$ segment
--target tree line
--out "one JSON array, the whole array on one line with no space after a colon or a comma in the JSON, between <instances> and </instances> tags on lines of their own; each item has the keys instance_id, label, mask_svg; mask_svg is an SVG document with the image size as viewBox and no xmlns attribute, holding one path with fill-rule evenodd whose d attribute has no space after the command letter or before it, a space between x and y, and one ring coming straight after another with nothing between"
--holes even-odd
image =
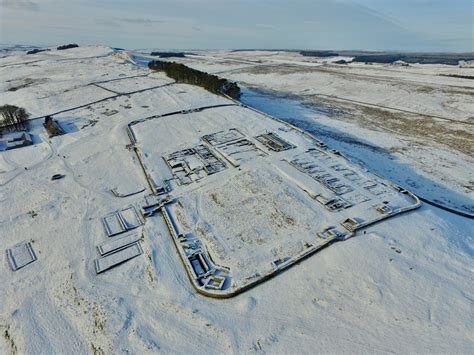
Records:
<instances>
[{"instance_id":1,"label":"tree line","mask_svg":"<svg viewBox=\"0 0 474 355\"><path fill-rule=\"evenodd\" d=\"M167 76L179 83L186 83L200 86L209 91L216 94L225 94L237 100L240 100L240 89L236 82L228 82L228 80L220 78L214 75L191 68L183 64L172 62L167 62L154 60L148 63L149 69L157 71L164 71Z\"/></svg>"},{"instance_id":2,"label":"tree line","mask_svg":"<svg viewBox=\"0 0 474 355\"><path fill-rule=\"evenodd\" d=\"M76 48L80 46L76 44L68 44L66 45L62 45L57 47L57 50L64 50L74 48Z\"/></svg>"},{"instance_id":3,"label":"tree line","mask_svg":"<svg viewBox=\"0 0 474 355\"><path fill-rule=\"evenodd\" d=\"M150 55L153 56L158 56L161 58L165 58L176 57L183 58L188 54L192 54L194 53L178 52L151 52Z\"/></svg>"},{"instance_id":4,"label":"tree line","mask_svg":"<svg viewBox=\"0 0 474 355\"><path fill-rule=\"evenodd\" d=\"M0 128L7 128L10 130L20 130L25 129L25 124L29 116L25 109L12 105L6 105L0 106L0 114L3 119L0 123Z\"/></svg>"}]
</instances>

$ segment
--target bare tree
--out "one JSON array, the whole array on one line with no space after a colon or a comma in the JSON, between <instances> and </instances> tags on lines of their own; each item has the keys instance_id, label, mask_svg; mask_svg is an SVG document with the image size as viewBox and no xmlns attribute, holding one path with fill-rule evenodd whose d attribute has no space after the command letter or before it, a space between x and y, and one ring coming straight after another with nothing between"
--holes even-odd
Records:
<instances>
[{"instance_id":1,"label":"bare tree","mask_svg":"<svg viewBox=\"0 0 474 355\"><path fill-rule=\"evenodd\" d=\"M24 108L20 108L16 106L12 105L4 105L0 107L0 113L3 118L2 122L0 122L0 127L5 127L11 130L20 130L25 128L25 123L27 120L29 115Z\"/></svg>"},{"instance_id":2,"label":"bare tree","mask_svg":"<svg viewBox=\"0 0 474 355\"><path fill-rule=\"evenodd\" d=\"M25 124L29 116L25 109L23 108L18 108L15 112L15 116L16 122L18 126L18 129L23 129L25 128Z\"/></svg>"}]
</instances>

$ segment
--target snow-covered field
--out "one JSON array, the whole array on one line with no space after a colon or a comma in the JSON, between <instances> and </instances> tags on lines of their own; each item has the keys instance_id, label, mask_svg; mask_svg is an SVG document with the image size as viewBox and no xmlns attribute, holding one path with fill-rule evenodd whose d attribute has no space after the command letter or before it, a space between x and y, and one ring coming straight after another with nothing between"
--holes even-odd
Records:
<instances>
[{"instance_id":1,"label":"snow-covered field","mask_svg":"<svg viewBox=\"0 0 474 355\"><path fill-rule=\"evenodd\" d=\"M177 202L170 210L170 215L175 215L178 228L183 234L190 233L193 237L186 237L203 244L211 260L230 270L226 277L227 285L221 291L226 294L233 293L271 273L279 271L279 264L294 262L313 249L331 240L331 236L317 237L326 228L339 226L340 232L345 231L347 236L352 235L340 225L348 218L355 218L359 224L368 224L389 216L375 210L382 205L396 213L417 207L418 201L395 190L389 183L363 170L326 148L317 148L315 141L286 125L239 106L225 106L190 113L173 115L140 122L132 126L134 136L153 185L161 186L168 183ZM197 170L202 160L195 154L187 153L185 160L194 172L191 176L192 183L183 175L181 164L166 157L198 146L207 147L224 165L221 171L209 175ZM270 132L294 146L290 149L278 152L267 148L254 137ZM330 201L348 203L347 207L329 210ZM191 93L206 93L191 86L185 86ZM309 167L307 172L299 171L296 164ZM210 145L203 143L208 135L216 138L211 140ZM183 241L180 245L188 246L191 242ZM202 100L207 106L212 102Z\"/></svg>"},{"instance_id":2,"label":"snow-covered field","mask_svg":"<svg viewBox=\"0 0 474 355\"><path fill-rule=\"evenodd\" d=\"M106 47L95 46L28 56L16 53L0 60L1 91L0 104L15 104L26 108L34 117L71 109L54 117L68 133L63 136L48 138L40 120L32 121L30 126L36 145L0 152L0 233L2 251L0 301L0 353L130 353L168 352L187 353L404 352L468 353L472 351L474 328L472 315L474 258L474 221L425 204L418 209L358 231L355 237L331 246L283 272L273 279L230 299L211 299L198 294L189 281L161 214L150 218L139 229L144 254L100 275L95 273L96 246L107 240L101 218L109 213L140 201L145 193L122 198L114 196L109 190L138 191L148 185L135 154L126 147L131 143L125 129L130 122L150 116L228 102L189 85L168 85L169 79L158 73L136 80L149 72L134 63L126 53L117 53ZM321 139L383 176L403 185L404 175L411 168L413 181L419 184L427 166L435 170L430 178L440 181L438 150L445 152L447 184L464 198L472 198L467 192L456 187L470 179L472 187L472 156L430 141L423 165L417 162L421 151L414 150L400 133L360 126L360 121L335 118L332 113L319 113L313 117L298 116L309 130L326 128ZM37 256L36 261L15 272L10 271L5 250L23 241L30 241ZM143 125L137 137L156 139L157 145L176 136L169 131L152 127L161 117ZM255 102L261 109L273 99L258 94ZM460 107L460 121L469 121L469 104ZM268 105L270 113L282 113L283 105ZM175 117L207 116L212 111L204 111ZM446 116L425 102L425 111ZM343 126L352 128L350 136L340 133ZM215 202L210 195L204 197L207 207ZM244 101L251 103L252 92L245 92ZM243 117L256 115L238 107ZM51 181L51 175L65 174L63 179ZM126 79L92 85L109 79L132 78ZM220 108L223 119L236 114L224 115L226 108ZM226 195L216 187L216 198ZM237 201L245 196L229 196ZM288 104L293 115L296 106ZM313 119L319 126L307 125ZM391 153L378 153L382 147ZM225 70L227 64L221 64L219 70ZM295 62L307 60L287 58Z\"/></svg>"},{"instance_id":3,"label":"snow-covered field","mask_svg":"<svg viewBox=\"0 0 474 355\"><path fill-rule=\"evenodd\" d=\"M309 131L373 170L427 199L462 212L474 214L474 80L446 76L451 75L474 76L474 69L445 65L425 65L415 64L404 67L386 64L374 64L352 63L348 65L334 65L329 58L303 57L296 53L256 52L214 52L198 57L180 58L176 60L199 69L213 71L248 88L244 93L242 101L265 112L272 114ZM254 63L244 68L240 67L239 58L247 58L248 53ZM227 72L220 67L223 58L233 64ZM308 61L317 66L309 68L297 61ZM280 65L273 64L278 58Z\"/></svg>"}]
</instances>

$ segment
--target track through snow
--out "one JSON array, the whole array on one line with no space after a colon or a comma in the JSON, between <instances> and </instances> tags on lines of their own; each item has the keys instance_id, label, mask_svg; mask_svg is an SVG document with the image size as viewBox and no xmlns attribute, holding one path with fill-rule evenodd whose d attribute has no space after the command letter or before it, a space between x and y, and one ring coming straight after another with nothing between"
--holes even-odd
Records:
<instances>
[{"instance_id":1,"label":"track through snow","mask_svg":"<svg viewBox=\"0 0 474 355\"><path fill-rule=\"evenodd\" d=\"M73 353L82 353L87 352L87 346L84 341L79 335L80 331L76 328L74 328L71 319L67 319L62 312L52 304L50 297L44 290L42 292L35 294L21 306L22 310L20 313L15 315L16 321L25 325L25 331L29 339L34 339L37 341L27 341L25 345L27 353L36 353L40 352L49 353L53 353L58 349L67 349ZM56 330L53 335L48 330L52 328Z\"/></svg>"}]
</instances>

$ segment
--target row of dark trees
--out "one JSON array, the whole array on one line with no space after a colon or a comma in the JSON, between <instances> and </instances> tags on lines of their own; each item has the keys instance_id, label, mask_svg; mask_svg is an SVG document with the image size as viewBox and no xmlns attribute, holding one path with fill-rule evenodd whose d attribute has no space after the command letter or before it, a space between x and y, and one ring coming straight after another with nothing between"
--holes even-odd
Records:
<instances>
[{"instance_id":1,"label":"row of dark trees","mask_svg":"<svg viewBox=\"0 0 474 355\"><path fill-rule=\"evenodd\" d=\"M336 52L330 51L314 51L306 50L304 51L300 51L299 53L304 56L317 57L329 57L336 56L340 55Z\"/></svg>"},{"instance_id":2,"label":"row of dark trees","mask_svg":"<svg viewBox=\"0 0 474 355\"><path fill-rule=\"evenodd\" d=\"M153 56L160 56L158 57L163 58L178 57L183 58L189 53L181 52L151 52L150 55Z\"/></svg>"},{"instance_id":3,"label":"row of dark trees","mask_svg":"<svg viewBox=\"0 0 474 355\"><path fill-rule=\"evenodd\" d=\"M64 50L74 48L76 48L80 46L76 44L68 44L66 45L62 45L57 47L57 50Z\"/></svg>"},{"instance_id":4,"label":"row of dark trees","mask_svg":"<svg viewBox=\"0 0 474 355\"><path fill-rule=\"evenodd\" d=\"M64 50L74 48L76 48L80 46L76 44L68 44L66 45L62 45L57 47L57 50ZM42 52L49 51L52 49L46 49L36 48L26 52L26 54L30 55L32 54L36 54Z\"/></svg>"},{"instance_id":5,"label":"row of dark trees","mask_svg":"<svg viewBox=\"0 0 474 355\"><path fill-rule=\"evenodd\" d=\"M389 54L377 54L357 55L354 57L353 62L380 63L392 63L400 60L412 64L416 63L423 64L435 64L458 65L461 60L469 61L470 60L474 60L474 56L470 53L463 54L445 53L434 54L428 53L391 53Z\"/></svg>"},{"instance_id":6,"label":"row of dark trees","mask_svg":"<svg viewBox=\"0 0 474 355\"><path fill-rule=\"evenodd\" d=\"M27 56L28 55L39 53L41 52L50 51L50 49L41 49L37 48L26 52Z\"/></svg>"},{"instance_id":7,"label":"row of dark trees","mask_svg":"<svg viewBox=\"0 0 474 355\"><path fill-rule=\"evenodd\" d=\"M167 62L156 60L149 62L148 66L151 70L160 71L164 71L166 75L173 79L177 82L191 84L200 86L213 93L218 94L225 94L237 100L240 100L240 87L234 82L230 82L225 79L220 78L215 75L210 74L191 68L190 68L183 64L172 62Z\"/></svg>"},{"instance_id":8,"label":"row of dark trees","mask_svg":"<svg viewBox=\"0 0 474 355\"><path fill-rule=\"evenodd\" d=\"M0 123L0 128L11 130L20 130L25 129L25 125L27 120L29 116L25 109L12 105L4 105L0 107L0 113L2 120Z\"/></svg>"}]
</instances>

